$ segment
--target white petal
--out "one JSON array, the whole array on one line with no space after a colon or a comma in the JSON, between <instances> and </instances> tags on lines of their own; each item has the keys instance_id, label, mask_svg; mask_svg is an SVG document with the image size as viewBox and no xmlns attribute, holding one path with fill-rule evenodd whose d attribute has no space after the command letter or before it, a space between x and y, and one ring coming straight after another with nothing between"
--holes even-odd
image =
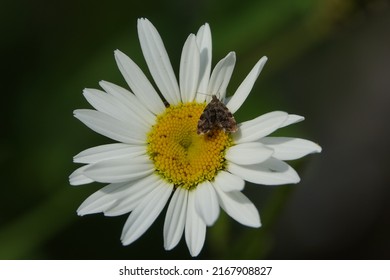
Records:
<instances>
[{"instance_id":1,"label":"white petal","mask_svg":"<svg viewBox=\"0 0 390 280\"><path fill-rule=\"evenodd\" d=\"M216 185L224 191L224 192L239 191L243 190L245 185L245 181L242 178L225 171L221 170L223 171L219 171L218 175L217 175L212 183L214 186Z\"/></svg>"},{"instance_id":2,"label":"white petal","mask_svg":"<svg viewBox=\"0 0 390 280\"><path fill-rule=\"evenodd\" d=\"M181 57L180 64L180 86L181 98L183 102L190 102L194 100L196 92L198 87L199 67L200 60L198 47L197 47L195 35L191 34L186 41L184 45Z\"/></svg>"},{"instance_id":3,"label":"white petal","mask_svg":"<svg viewBox=\"0 0 390 280\"><path fill-rule=\"evenodd\" d=\"M118 67L130 88L146 108L147 108L156 115L164 111L165 107L160 97L142 71L129 57L117 49L114 54Z\"/></svg>"},{"instance_id":4,"label":"white petal","mask_svg":"<svg viewBox=\"0 0 390 280\"><path fill-rule=\"evenodd\" d=\"M232 162L237 164L246 165L260 163L266 160L271 157L274 151L266 146L260 143L252 142L244 143L235 145L229 148L226 153L226 159Z\"/></svg>"},{"instance_id":5,"label":"white petal","mask_svg":"<svg viewBox=\"0 0 390 280\"><path fill-rule=\"evenodd\" d=\"M138 19L138 33L142 51L149 69L149 70L162 94L170 104L177 104L180 100L180 94L178 84L167 53L162 40L158 32L148 19Z\"/></svg>"},{"instance_id":6,"label":"white petal","mask_svg":"<svg viewBox=\"0 0 390 280\"><path fill-rule=\"evenodd\" d=\"M140 156L135 158L131 157L124 157L106 160L95 163L88 166L84 171L84 175L98 182L111 183L115 183L127 181L136 180L147 176L151 174L154 170L154 165L147 156Z\"/></svg>"},{"instance_id":7,"label":"white petal","mask_svg":"<svg viewBox=\"0 0 390 280\"><path fill-rule=\"evenodd\" d=\"M126 143L131 144L141 144L145 143L146 134L146 130L140 126L135 123L125 123L105 114L98 111L86 109L74 110L74 116L84 123L88 127L98 133L105 136L117 141Z\"/></svg>"},{"instance_id":8,"label":"white petal","mask_svg":"<svg viewBox=\"0 0 390 280\"><path fill-rule=\"evenodd\" d=\"M86 184L94 182L95 181L89 178L84 175L84 170L89 166L82 166L74 171L69 177L69 180L70 184L74 186Z\"/></svg>"},{"instance_id":9,"label":"white petal","mask_svg":"<svg viewBox=\"0 0 390 280\"><path fill-rule=\"evenodd\" d=\"M219 186L215 186L216 191L218 196L219 203L226 213L234 219L240 223L247 226L256 228L261 226L259 214L256 208L250 200L244 195L240 191L224 192Z\"/></svg>"},{"instance_id":10,"label":"white petal","mask_svg":"<svg viewBox=\"0 0 390 280\"><path fill-rule=\"evenodd\" d=\"M304 139L297 138L279 137L265 137L261 139L260 138L260 142L275 150L274 155L272 156L280 160L292 160L300 158L305 156L311 153L318 153L322 151L321 147L317 144L311 141Z\"/></svg>"},{"instance_id":11,"label":"white petal","mask_svg":"<svg viewBox=\"0 0 390 280\"><path fill-rule=\"evenodd\" d=\"M115 203L104 209L104 215L109 216L116 216L125 214L130 212L134 210L144 198L146 196L150 193L157 187L161 184L161 179L158 175L152 174L144 178L143 178L133 183L129 189L124 194L119 197Z\"/></svg>"},{"instance_id":12,"label":"white petal","mask_svg":"<svg viewBox=\"0 0 390 280\"><path fill-rule=\"evenodd\" d=\"M226 105L229 110L233 114L239 109L246 99L252 89L254 84L263 68L263 67L267 60L267 57L263 56L256 64L238 88L227 105Z\"/></svg>"},{"instance_id":13,"label":"white petal","mask_svg":"<svg viewBox=\"0 0 390 280\"><path fill-rule=\"evenodd\" d=\"M219 215L219 206L216 194L214 189L212 185L209 181L205 181L197 186L195 190L191 191L194 193L195 201L195 208L198 214L203 220L207 226L213 225L217 219Z\"/></svg>"},{"instance_id":14,"label":"white petal","mask_svg":"<svg viewBox=\"0 0 390 280\"><path fill-rule=\"evenodd\" d=\"M177 245L181 238L184 230L186 214L187 210L188 194L188 190L178 187L172 196L166 215L164 225L164 246L165 250L171 250Z\"/></svg>"},{"instance_id":15,"label":"white petal","mask_svg":"<svg viewBox=\"0 0 390 280\"><path fill-rule=\"evenodd\" d=\"M88 214L92 214L102 212L107 208L115 203L120 197L125 196L127 192L130 188L131 184L127 182L121 183L110 184L102 188L91 195L83 202L77 210L78 215L83 216Z\"/></svg>"},{"instance_id":16,"label":"white petal","mask_svg":"<svg viewBox=\"0 0 390 280\"><path fill-rule=\"evenodd\" d=\"M211 70L212 50L212 44L211 33L209 25L206 23L205 25L201 26L196 36L196 38L200 55L200 62L199 83L198 92L202 93L204 94L197 94L196 99L197 102L204 102L206 98L206 94L209 82Z\"/></svg>"},{"instance_id":17,"label":"white petal","mask_svg":"<svg viewBox=\"0 0 390 280\"><path fill-rule=\"evenodd\" d=\"M296 123L304 120L304 117L302 116L297 115L289 114L286 120L281 124L280 128L293 124L295 124Z\"/></svg>"},{"instance_id":18,"label":"white petal","mask_svg":"<svg viewBox=\"0 0 390 280\"><path fill-rule=\"evenodd\" d=\"M125 116L118 114L118 110L116 109L116 105L117 105L113 97L104 92L100 90L94 89L90 89L86 88L83 90L83 94L87 101L97 110L113 117L117 119L122 120Z\"/></svg>"},{"instance_id":19,"label":"white petal","mask_svg":"<svg viewBox=\"0 0 390 280\"><path fill-rule=\"evenodd\" d=\"M259 164L249 165L244 166L233 164L235 163L229 163L228 167L228 171L242 178L247 181L257 184L270 185L278 185L285 184L298 183L300 180L299 176L293 168L284 162L273 158L271 158L264 162Z\"/></svg>"},{"instance_id":20,"label":"white petal","mask_svg":"<svg viewBox=\"0 0 390 280\"><path fill-rule=\"evenodd\" d=\"M101 81L99 84L107 93L113 96L131 112L131 117L134 118L134 121L142 122L149 125L154 125L156 117L152 111L139 100L142 100L126 89L112 83L105 81ZM147 97L149 101L149 106L151 107L155 106L153 100L153 96L148 97L146 90L141 93ZM162 103L162 102L159 96L155 97ZM162 111L166 108L164 107L159 109L163 110Z\"/></svg>"},{"instance_id":21,"label":"white petal","mask_svg":"<svg viewBox=\"0 0 390 280\"><path fill-rule=\"evenodd\" d=\"M236 57L234 52L230 52L227 56L217 63L211 75L211 76L207 92L210 95L215 95L221 100L223 100L226 94L226 89L230 80L236 61Z\"/></svg>"},{"instance_id":22,"label":"white petal","mask_svg":"<svg viewBox=\"0 0 390 280\"><path fill-rule=\"evenodd\" d=\"M131 145L120 143L110 144L102 145L87 149L74 156L74 162L81 163L95 163L104 160L116 158L126 156L131 156L135 157L146 153L146 147L141 145Z\"/></svg>"},{"instance_id":23,"label":"white petal","mask_svg":"<svg viewBox=\"0 0 390 280\"><path fill-rule=\"evenodd\" d=\"M200 252L204 244L206 232L206 225L197 213L195 206L195 196L194 191L190 191L188 195L188 203L186 219L185 232L185 239L190 252L191 256L196 257Z\"/></svg>"},{"instance_id":24,"label":"white petal","mask_svg":"<svg viewBox=\"0 0 390 280\"><path fill-rule=\"evenodd\" d=\"M249 142L255 141L263 137L268 135L278 129L282 123L286 120L288 114L284 112L275 111L260 116L252 120L244 122L238 125L239 129L233 136L236 143L240 143Z\"/></svg>"},{"instance_id":25,"label":"white petal","mask_svg":"<svg viewBox=\"0 0 390 280\"><path fill-rule=\"evenodd\" d=\"M132 212L126 222L123 229L121 239L123 245L129 245L141 236L150 226L155 220L163 209L166 203L169 198L172 191L172 187L167 183L161 181L160 185L157 187L143 199L137 207Z\"/></svg>"},{"instance_id":26,"label":"white petal","mask_svg":"<svg viewBox=\"0 0 390 280\"><path fill-rule=\"evenodd\" d=\"M112 117L118 120L122 121L126 123L133 119L137 117L137 115L116 98L112 95L99 90L93 89L84 89L83 94L88 101L95 109ZM145 129L149 128L148 123L142 118L138 118L139 123L144 125Z\"/></svg>"}]
</instances>

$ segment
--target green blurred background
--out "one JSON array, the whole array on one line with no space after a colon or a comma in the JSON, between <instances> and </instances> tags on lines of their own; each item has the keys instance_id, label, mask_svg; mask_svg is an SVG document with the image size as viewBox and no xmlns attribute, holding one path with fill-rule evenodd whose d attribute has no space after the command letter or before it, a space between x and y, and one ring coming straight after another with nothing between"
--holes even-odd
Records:
<instances>
[{"instance_id":1,"label":"green blurred background","mask_svg":"<svg viewBox=\"0 0 390 280\"><path fill-rule=\"evenodd\" d=\"M390 176L388 163L390 136L390 6L387 0L323 0L265 1L261 0L239 1L228 0L218 1L120 1L79 1L17 0L0 2L1 62L2 96L0 158L1 163L0 214L0 259L173 259L190 258L184 240L172 251L164 252L162 233L164 215L134 244L123 248L119 239L126 216L110 218L98 214L79 218L75 212L82 201L103 185L98 183L77 187L70 187L67 176L78 166L72 162L72 156L84 149L111 141L88 129L72 116L72 110L80 108L90 108L81 93L84 87L98 88L99 80L107 80L125 86L114 60L113 51L119 49L128 54L147 72L136 33L136 18L147 17L157 27L163 39L174 68L178 71L181 49L186 37L206 22L210 23L213 39L213 65L233 49L237 55L237 64L227 93L232 93L261 56L267 55L269 60L246 103L236 114L237 121L244 121L271 110L281 110L305 116L305 122L281 130L278 135L307 138L321 144L324 152L292 163L303 179L298 185L274 187L247 185L245 192L256 205L262 217L263 227L259 229L245 228L222 213L215 226L208 229L205 245L199 259L390 259L390 253Z\"/></svg>"}]
</instances>

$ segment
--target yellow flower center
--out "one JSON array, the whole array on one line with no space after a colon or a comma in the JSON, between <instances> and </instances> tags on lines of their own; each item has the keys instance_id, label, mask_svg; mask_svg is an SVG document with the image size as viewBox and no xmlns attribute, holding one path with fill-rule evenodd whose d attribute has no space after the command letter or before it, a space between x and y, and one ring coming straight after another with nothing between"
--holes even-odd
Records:
<instances>
[{"instance_id":1,"label":"yellow flower center","mask_svg":"<svg viewBox=\"0 0 390 280\"><path fill-rule=\"evenodd\" d=\"M225 154L226 149L234 144L230 135L222 130L214 130L207 134L197 135L197 123L206 105L205 103L190 102L169 107L161 114L157 118L156 124L152 128L148 135L148 153L155 166L156 172L163 178L177 187L183 187L187 189L192 189L205 180L211 180L217 175L218 171L225 169L226 165Z\"/></svg>"}]
</instances>

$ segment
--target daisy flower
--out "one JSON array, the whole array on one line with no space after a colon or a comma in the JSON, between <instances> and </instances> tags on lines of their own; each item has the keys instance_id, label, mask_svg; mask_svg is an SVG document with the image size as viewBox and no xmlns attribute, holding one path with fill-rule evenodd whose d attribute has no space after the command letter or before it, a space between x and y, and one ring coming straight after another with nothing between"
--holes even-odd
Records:
<instances>
[{"instance_id":1,"label":"daisy flower","mask_svg":"<svg viewBox=\"0 0 390 280\"><path fill-rule=\"evenodd\" d=\"M280 111L271 112L237 125L232 133L217 124L213 117L218 117L218 112L209 112L207 121L216 126L206 133L198 133L198 122L210 100L224 102L227 88L236 60L235 53L231 52L211 69L211 55L212 51L211 32L208 24L202 25L196 35L190 34L183 47L181 56L178 83L160 35L150 21L142 18L138 20L138 33L142 51L151 75L159 91L153 86L139 67L127 56L119 50L115 50L115 58L119 69L131 90L101 80L100 85L104 91L95 89L85 89L83 95L96 110L87 109L75 110L74 116L94 131L117 142L86 149L74 157L74 162L85 164L70 175L71 186L97 182L109 184L94 193L83 202L77 211L80 216L101 212L108 216L116 216L130 213L122 231L121 240L124 245L129 245L140 237L152 224L168 203L163 230L164 248L169 251L178 244L183 234L191 256L198 256L204 244L207 226L212 226L218 218L221 208L236 221L244 225L257 228L261 226L260 218L256 207L242 192L246 181L263 185L274 185L298 183L300 179L295 170L283 161L301 158L310 153L321 152L321 147L310 141L297 138L271 137L267 136L278 129L303 120L303 117ZM234 121L233 114L240 108L249 94L267 59L262 56L226 104L227 115Z\"/></svg>"}]
</instances>

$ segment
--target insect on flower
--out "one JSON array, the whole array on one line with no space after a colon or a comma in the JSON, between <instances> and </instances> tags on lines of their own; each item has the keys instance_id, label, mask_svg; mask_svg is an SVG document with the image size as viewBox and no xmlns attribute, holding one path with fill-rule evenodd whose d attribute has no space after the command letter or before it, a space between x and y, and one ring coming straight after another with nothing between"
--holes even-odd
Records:
<instances>
[{"instance_id":1,"label":"insect on flower","mask_svg":"<svg viewBox=\"0 0 390 280\"><path fill-rule=\"evenodd\" d=\"M213 130L221 129L228 133L235 133L238 129L236 122L233 115L225 105L218 99L216 95L212 95L212 99L210 103L206 106L199 119L197 127L197 134L206 134Z\"/></svg>"}]
</instances>

